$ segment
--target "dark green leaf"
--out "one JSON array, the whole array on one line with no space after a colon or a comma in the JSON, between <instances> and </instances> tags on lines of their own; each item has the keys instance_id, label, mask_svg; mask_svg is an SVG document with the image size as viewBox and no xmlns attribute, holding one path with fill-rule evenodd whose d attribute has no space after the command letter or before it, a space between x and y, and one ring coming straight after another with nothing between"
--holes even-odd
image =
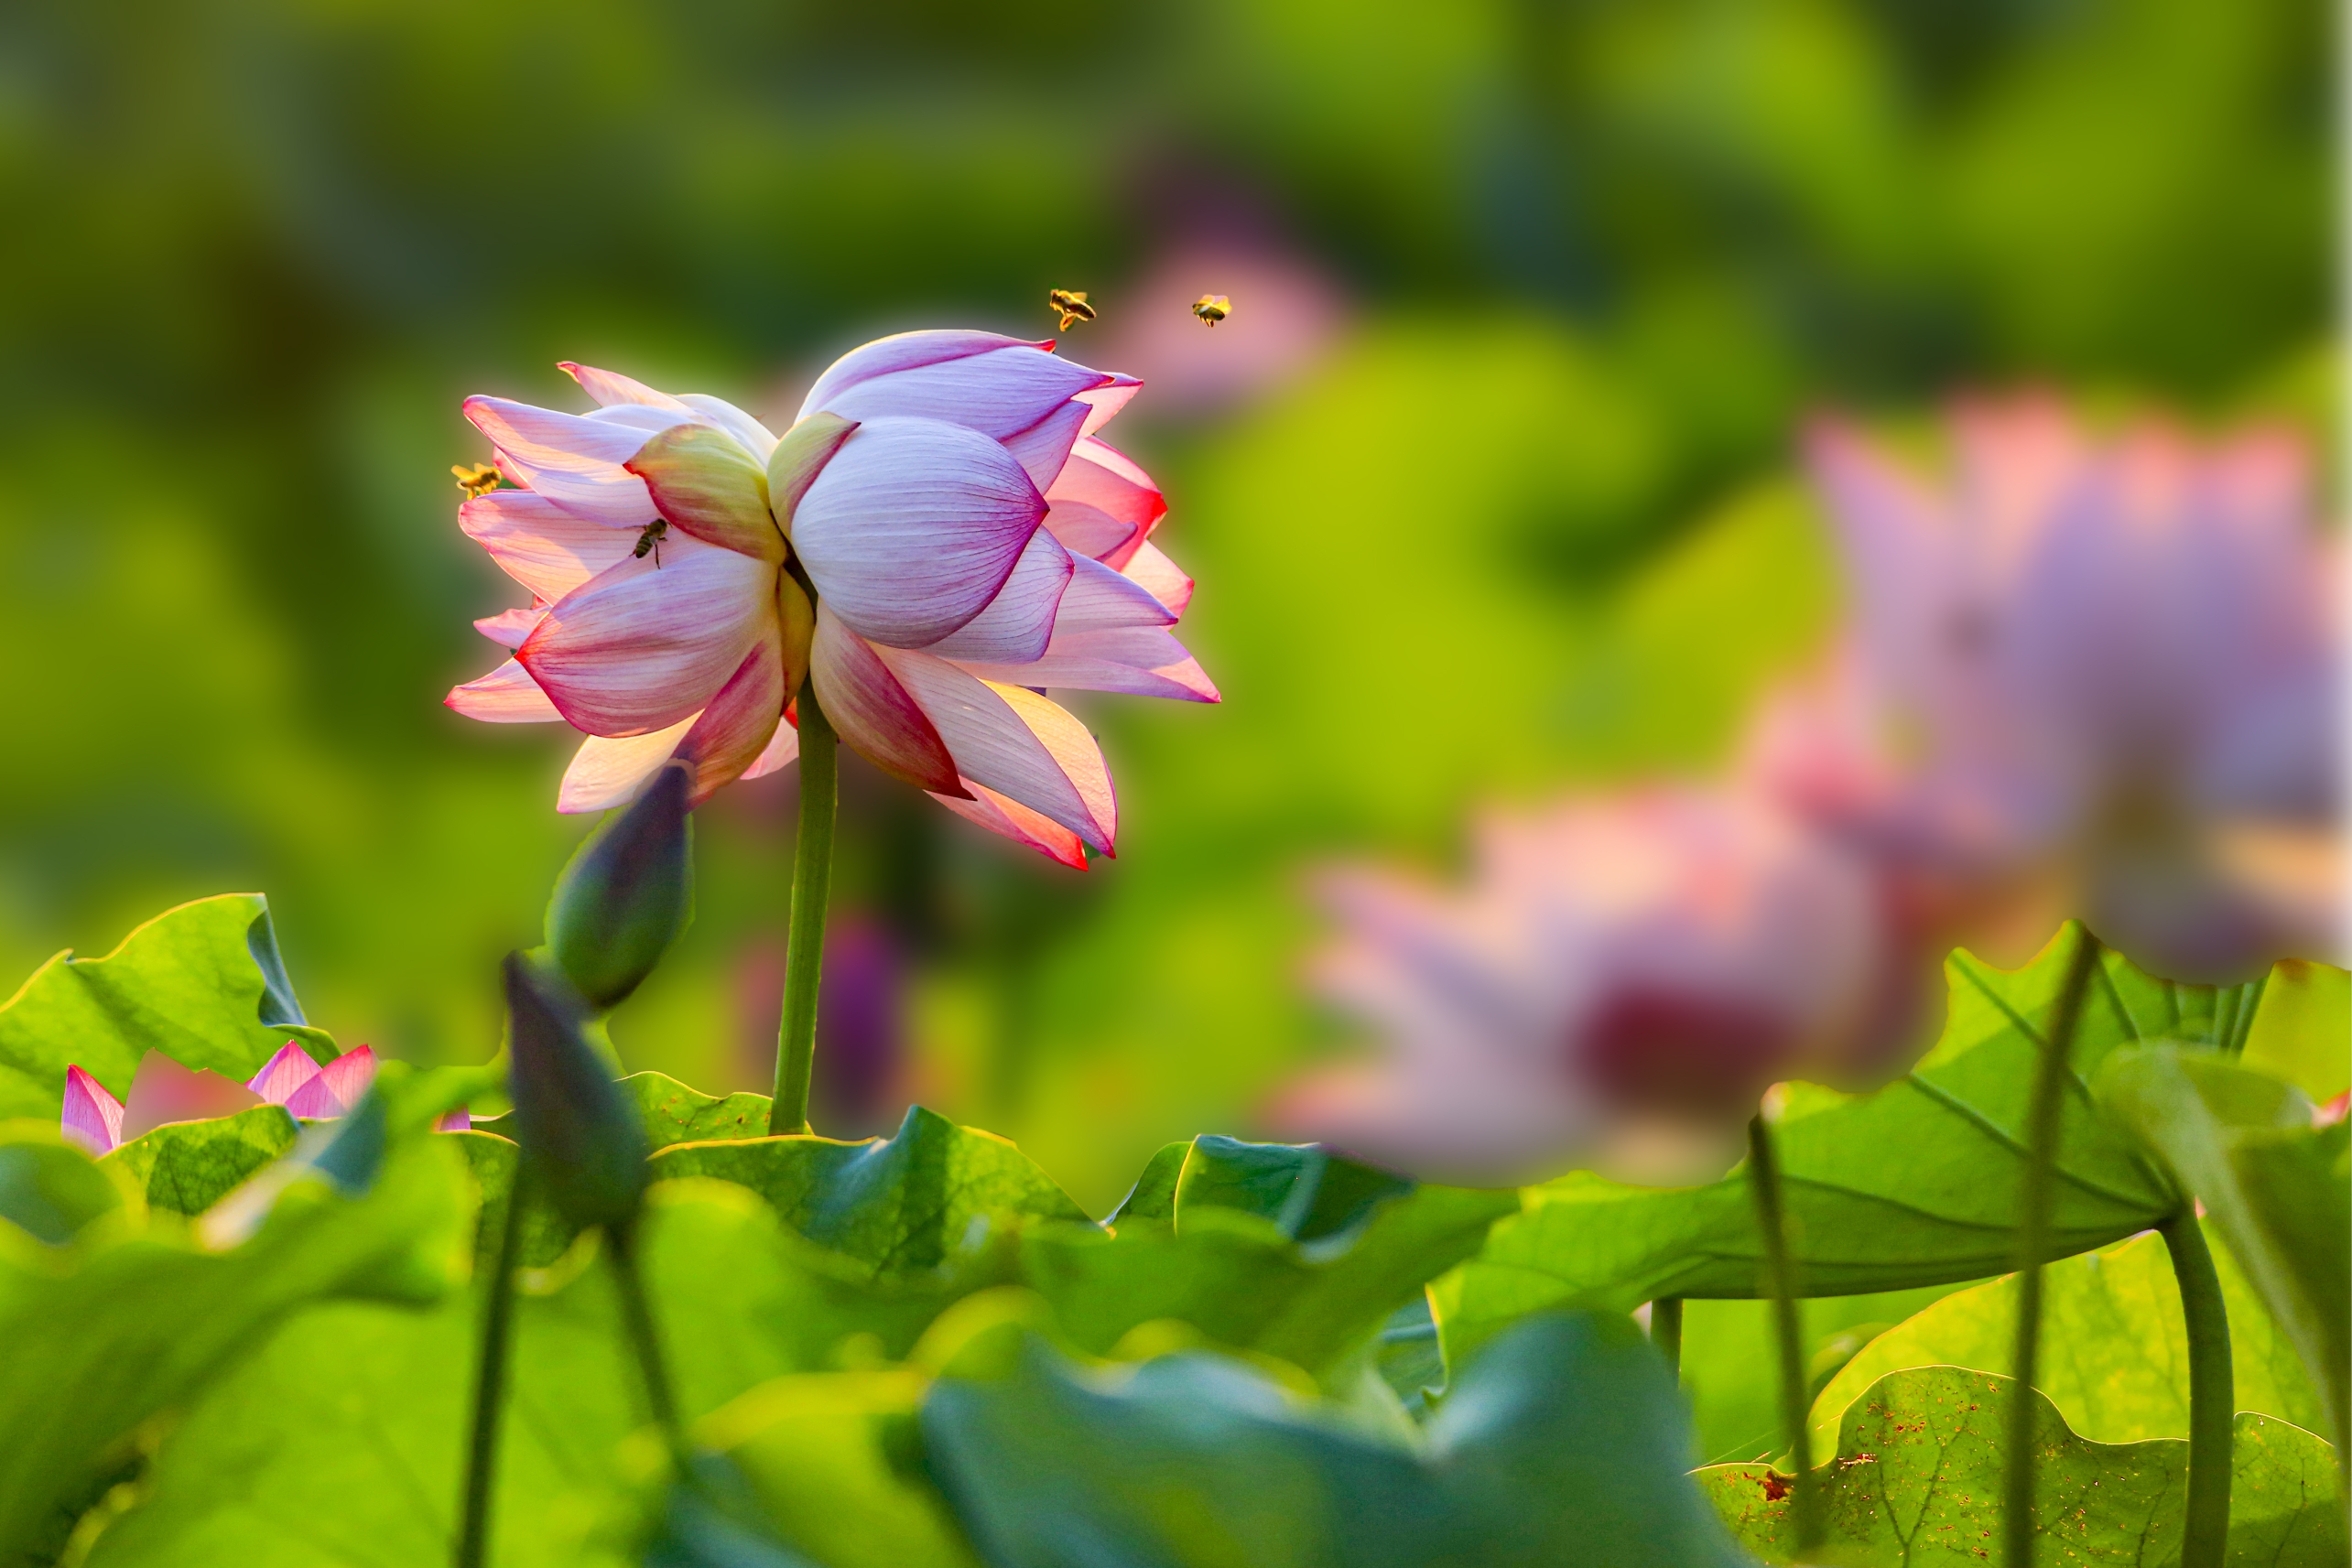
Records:
<instances>
[{"instance_id":1,"label":"dark green leaf","mask_svg":"<svg viewBox=\"0 0 2352 1568\"><path fill-rule=\"evenodd\" d=\"M293 1148L300 1131L293 1117L278 1105L263 1105L218 1119L168 1124L109 1152L102 1162L117 1168L144 1193L149 1207L183 1216L201 1215L266 1165Z\"/></svg>"},{"instance_id":2,"label":"dark green leaf","mask_svg":"<svg viewBox=\"0 0 2352 1568\"><path fill-rule=\"evenodd\" d=\"M998 1568L1072 1568L1099 1563L1252 1564L1273 1568L1538 1564L1731 1564L1740 1559L1681 1468L1687 1442L1681 1410L1663 1367L1624 1322L1577 1314L1524 1323L1469 1367L1417 1453L1409 1436L1377 1437L1239 1363L1199 1352L1165 1357L1118 1376L1084 1371L1034 1339L1013 1376L999 1381L943 1379L927 1400L922 1417L931 1465L988 1561Z\"/></svg>"},{"instance_id":3,"label":"dark green leaf","mask_svg":"<svg viewBox=\"0 0 2352 1568\"><path fill-rule=\"evenodd\" d=\"M2023 1122L2041 1025L2051 1011L2078 928L2071 926L2026 968L2004 973L1961 953L1948 960L1949 1015L1941 1041L1913 1071L1876 1095L1856 1098L1803 1090L1777 1126L1804 1294L1836 1295L1949 1283L2000 1273L2011 1262L2014 1206L2022 1172ZM1498 1225L1484 1252L1439 1285L1436 1300L1450 1357L1523 1313L1566 1302L1628 1309L1656 1296L1741 1297L1757 1293L1760 1248L1743 1172L1690 1189L1638 1189L1582 1173L1529 1190L1527 1212ZM2173 1184L2129 1134L2096 1113L2083 1078L2119 1045L2161 1034L2196 1038L2219 1025L2216 991L2153 979L2108 953L2086 1000L2072 1053L2075 1069L2064 1111L2053 1226L2056 1256L2116 1242L2173 1212L2182 1201Z\"/></svg>"},{"instance_id":4,"label":"dark green leaf","mask_svg":"<svg viewBox=\"0 0 2352 1568\"><path fill-rule=\"evenodd\" d=\"M1829 1525L1829 1553L1857 1568L1928 1568L1980 1564L2000 1550L2006 1410L2018 1387L2009 1379L1948 1366L1900 1371L1879 1380L1845 1412L1837 1455L1818 1469ZM2111 1445L2077 1437L2048 1400L2029 1390L2037 1409L2035 1518L2046 1562L2138 1563L2152 1568L2178 1561L2188 1444L2174 1438ZM2283 1422L2247 1413L2236 1422L2228 1562L2281 1568L2338 1568L2347 1552L2343 1515L2332 1484L2333 1461L2323 1441ZM1696 1473L1742 1543L1771 1562L1790 1562L1791 1518L1783 1483L1762 1465L1713 1466Z\"/></svg>"},{"instance_id":5,"label":"dark green leaf","mask_svg":"<svg viewBox=\"0 0 2352 1568\"><path fill-rule=\"evenodd\" d=\"M59 1245L68 1242L98 1219L125 1212L132 1185L94 1164L81 1150L65 1145L53 1129L41 1122L19 1121L0 1126L0 1217L45 1244Z\"/></svg>"},{"instance_id":6,"label":"dark green leaf","mask_svg":"<svg viewBox=\"0 0 2352 1568\"><path fill-rule=\"evenodd\" d=\"M2295 1346L2327 1404L2326 1432L2339 1439L2347 1432L2347 1400L2352 1399L2352 1122L2314 1129L2308 1099L2283 1081L2237 1064L2169 1047L2152 1047L2118 1054L2098 1076L2100 1097L2154 1145L2206 1207L2249 1281Z\"/></svg>"},{"instance_id":7,"label":"dark green leaf","mask_svg":"<svg viewBox=\"0 0 2352 1568\"><path fill-rule=\"evenodd\" d=\"M891 1139L847 1142L810 1136L746 1139L680 1145L657 1152L651 1164L656 1180L704 1175L747 1186L770 1203L788 1226L818 1244L858 1260L876 1276L935 1270L978 1252L1005 1221L1087 1220L1084 1211L1010 1141L987 1132L961 1127L916 1106Z\"/></svg>"},{"instance_id":8,"label":"dark green leaf","mask_svg":"<svg viewBox=\"0 0 2352 1568\"><path fill-rule=\"evenodd\" d=\"M2188 1435L2187 1347L2178 1288L2163 1238L2147 1234L2118 1246L2054 1263L2044 1270L2040 1391L2052 1400L2073 1432L2110 1444ZM1840 1419L1848 1405L1885 1374L1900 1369L1942 1364L1988 1369L2006 1366L2013 1353L2017 1299L2013 1275L1952 1294L1870 1342L1821 1392L1813 1406L1815 1453L1834 1450ZM2324 1425L2325 1410L2290 1346L2228 1256L2215 1254L2229 1320L2236 1409L2274 1415L2310 1431Z\"/></svg>"},{"instance_id":9,"label":"dark green leaf","mask_svg":"<svg viewBox=\"0 0 2352 1568\"><path fill-rule=\"evenodd\" d=\"M96 959L57 954L0 1008L0 1115L57 1119L68 1065L80 1065L119 1098L126 1097L138 1059L153 1048L184 1065L244 1081L291 1037L323 1063L337 1055L330 1037L305 1025L278 959L265 899L257 894L229 894L197 901L167 912L135 929L112 952Z\"/></svg>"}]
</instances>

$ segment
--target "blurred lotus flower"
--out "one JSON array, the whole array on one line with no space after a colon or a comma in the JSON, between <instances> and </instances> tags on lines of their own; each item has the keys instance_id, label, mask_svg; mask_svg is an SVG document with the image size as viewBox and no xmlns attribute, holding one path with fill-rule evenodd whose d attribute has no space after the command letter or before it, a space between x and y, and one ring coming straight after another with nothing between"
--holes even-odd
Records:
<instances>
[{"instance_id":1,"label":"blurred lotus flower","mask_svg":"<svg viewBox=\"0 0 2352 1568\"><path fill-rule=\"evenodd\" d=\"M298 1044L289 1041L243 1087L211 1071L188 1068L157 1050L147 1051L135 1068L126 1106L79 1065L69 1067L61 1119L63 1138L97 1156L167 1124L228 1116L261 1104L280 1105L299 1120L341 1119L358 1104L376 1074L377 1061L371 1048L364 1044L320 1067ZM471 1126L469 1114L461 1108L441 1119L440 1130L463 1130Z\"/></svg>"},{"instance_id":2,"label":"blurred lotus flower","mask_svg":"<svg viewBox=\"0 0 2352 1568\"><path fill-rule=\"evenodd\" d=\"M1520 1181L1601 1158L1655 1130L1735 1130L1772 1082L1797 1075L1846 1082L1877 1076L1889 1044L1913 1033L1915 965L1892 936L1872 868L1753 794L1663 789L1569 804L1532 820L1491 820L1479 836L1469 885L1451 892L1360 869L1330 876L1326 890L1344 932L1313 971L1324 995L1380 1031L1381 1054L1297 1084L1275 1109L1288 1134L1314 1138L1417 1173L1475 1182Z\"/></svg>"},{"instance_id":3,"label":"blurred lotus flower","mask_svg":"<svg viewBox=\"0 0 2352 1568\"><path fill-rule=\"evenodd\" d=\"M517 952L509 955L503 968L509 1011L510 1087L522 1155L549 1200L575 1225L624 1227L634 1223L645 1191L647 1147L638 1114L584 1033L590 1011L559 969Z\"/></svg>"},{"instance_id":4,"label":"blurred lotus flower","mask_svg":"<svg viewBox=\"0 0 2352 1568\"><path fill-rule=\"evenodd\" d=\"M460 525L534 595L534 604L476 623L515 656L450 694L449 706L486 721L566 721L587 735L558 794L559 810L597 810L625 801L672 756L693 767L695 803L729 781L777 770L798 755L791 708L805 676L843 741L883 771L919 786L973 820L1074 865L1114 845L1116 802L1100 752L1080 722L1034 689L1050 686L1216 701L1216 690L1170 633L1192 585L1147 539L1165 503L1147 475L1094 435L1141 384L1058 359L1044 345L973 331L928 331L879 339L827 369L782 438L718 398L665 394L607 372L565 365L600 406L580 416L482 396L465 404L514 486L465 503Z\"/></svg>"},{"instance_id":5,"label":"blurred lotus flower","mask_svg":"<svg viewBox=\"0 0 2352 1568\"><path fill-rule=\"evenodd\" d=\"M2206 446L2153 426L2096 438L2047 401L1962 408L1951 421L1951 471L1932 484L1839 425L1816 431L1811 457L1847 557L1856 625L1842 679L1815 697L1813 744L1792 745L1786 710L1764 766L1797 801L1968 899L1998 885L2040 885L2055 913L2086 913L2097 932L2146 967L2187 980L2239 979L2281 955L2323 956L2335 926L2338 640L2332 554L2314 526L2308 463L2294 441L2260 432Z\"/></svg>"}]
</instances>

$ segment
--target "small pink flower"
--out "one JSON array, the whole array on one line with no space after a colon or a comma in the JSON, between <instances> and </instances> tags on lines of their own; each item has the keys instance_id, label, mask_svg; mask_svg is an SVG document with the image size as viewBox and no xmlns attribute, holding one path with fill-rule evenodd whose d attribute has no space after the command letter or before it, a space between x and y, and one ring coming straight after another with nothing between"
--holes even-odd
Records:
<instances>
[{"instance_id":1,"label":"small pink flower","mask_svg":"<svg viewBox=\"0 0 2352 1568\"><path fill-rule=\"evenodd\" d=\"M1540 817L1487 823L1468 887L1443 891L1367 870L1336 874L1326 886L1343 932L1313 969L1321 993L1378 1031L1381 1052L1372 1061L1312 1077L1290 1090L1276 1112L1289 1134L1320 1139L1415 1173L1477 1181L1512 1181L1550 1173L1601 1153L1631 1127L1734 1127L1752 1114L1766 1086L1785 1076L1867 1076L1889 1036L1908 1033L1904 956L1890 940L1872 870L1754 795L1665 789L1569 803Z\"/></svg>"},{"instance_id":2,"label":"small pink flower","mask_svg":"<svg viewBox=\"0 0 2352 1568\"><path fill-rule=\"evenodd\" d=\"M515 656L448 697L457 711L493 722L563 720L587 736L563 782L558 809L587 812L623 803L673 755L696 766L695 798L796 760L792 706L805 675L844 741L883 771L925 789L962 815L1074 866L1114 846L1116 803L1101 754L1081 723L1035 691L1047 686L1215 701L1217 691L1170 633L1192 585L1148 539L1166 506L1148 475L1094 435L1140 384L1058 359L1044 345L975 331L931 331L885 338L851 351L823 373L783 438L715 397L667 395L604 371L565 365L600 406L579 416L480 396L466 413L493 441L508 488L465 503L460 525L534 595L534 604L476 623Z\"/></svg>"},{"instance_id":3,"label":"small pink flower","mask_svg":"<svg viewBox=\"0 0 2352 1568\"><path fill-rule=\"evenodd\" d=\"M97 1156L168 1123L228 1116L263 1103L280 1105L299 1120L335 1119L351 1112L372 1084L379 1065L370 1046L363 1045L320 1067L298 1043L289 1041L243 1087L211 1071L188 1068L157 1050L146 1052L135 1069L125 1106L81 1066L69 1066L60 1128L65 1140ZM471 1127L469 1112L461 1108L439 1119L439 1130L464 1130Z\"/></svg>"},{"instance_id":4,"label":"small pink flower","mask_svg":"<svg viewBox=\"0 0 2352 1568\"><path fill-rule=\"evenodd\" d=\"M2095 437L2050 402L1965 406L1952 417L1950 469L1931 481L1896 461L1844 426L1825 425L1813 437L1812 463L1844 549L1856 624L1843 689L1825 695L1848 761L1798 784L1810 804L1962 883L2019 879L2065 862L2096 929L2144 963L2182 979L2220 979L2325 941L2333 924L2338 640L2332 554L2315 525L2307 460L2292 439L2260 431L2206 445L2154 425ZM1789 781L1789 748L1772 769Z\"/></svg>"}]
</instances>

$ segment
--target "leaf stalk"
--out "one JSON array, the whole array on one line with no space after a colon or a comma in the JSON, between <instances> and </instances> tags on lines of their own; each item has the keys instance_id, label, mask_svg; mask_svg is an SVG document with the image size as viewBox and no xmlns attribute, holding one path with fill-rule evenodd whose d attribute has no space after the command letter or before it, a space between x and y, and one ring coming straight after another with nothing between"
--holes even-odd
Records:
<instances>
[{"instance_id":1,"label":"leaf stalk","mask_svg":"<svg viewBox=\"0 0 2352 1568\"><path fill-rule=\"evenodd\" d=\"M493 1275L482 1318L461 1523L453 1558L455 1568L482 1568L487 1560L488 1533L501 1416L506 1390L515 1273L519 1261L526 1194L523 1162L518 1158L509 1194Z\"/></svg>"},{"instance_id":2,"label":"leaf stalk","mask_svg":"<svg viewBox=\"0 0 2352 1568\"><path fill-rule=\"evenodd\" d=\"M2227 1537L2233 1459L2234 1372L2226 1305L2213 1259L2192 1203L2158 1227L2170 1252L2184 1314L2189 1363L2190 1447L2181 1568L2222 1568Z\"/></svg>"},{"instance_id":3,"label":"leaf stalk","mask_svg":"<svg viewBox=\"0 0 2352 1568\"><path fill-rule=\"evenodd\" d=\"M1772 1324L1779 1363L1781 1416L1794 1476L1791 1503L1795 1551L1802 1556L1819 1548L1826 1535L1818 1485L1811 1465L1809 1419L1810 1399L1808 1370L1803 1355L1798 1288L1787 1229L1783 1194L1777 1154L1769 1125L1761 1112L1749 1124L1749 1183L1755 1203L1763 1251L1762 1285L1772 1305Z\"/></svg>"}]
</instances>

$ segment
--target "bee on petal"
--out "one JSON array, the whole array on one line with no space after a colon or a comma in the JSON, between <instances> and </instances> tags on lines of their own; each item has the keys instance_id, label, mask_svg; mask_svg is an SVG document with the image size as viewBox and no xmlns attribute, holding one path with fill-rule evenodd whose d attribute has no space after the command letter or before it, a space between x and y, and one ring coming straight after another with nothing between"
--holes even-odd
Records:
<instances>
[{"instance_id":1,"label":"bee on petal","mask_svg":"<svg viewBox=\"0 0 2352 1568\"><path fill-rule=\"evenodd\" d=\"M471 500L502 488L503 479L498 470L491 464L452 465L450 470L459 486Z\"/></svg>"},{"instance_id":2,"label":"bee on petal","mask_svg":"<svg viewBox=\"0 0 2352 1568\"><path fill-rule=\"evenodd\" d=\"M1059 313L1059 330L1067 331L1079 321L1090 322L1097 319L1098 312L1089 302L1088 292L1057 288L1049 291L1048 300L1049 308Z\"/></svg>"},{"instance_id":3,"label":"bee on petal","mask_svg":"<svg viewBox=\"0 0 2352 1568\"><path fill-rule=\"evenodd\" d=\"M632 552L633 558L643 559L650 551L653 555L656 569L660 568L659 542L667 534L670 525L667 519L658 517L644 527Z\"/></svg>"},{"instance_id":4,"label":"bee on petal","mask_svg":"<svg viewBox=\"0 0 2352 1568\"><path fill-rule=\"evenodd\" d=\"M1212 328L1229 317L1231 311L1231 303L1228 296L1205 294L1191 305L1191 311L1206 325Z\"/></svg>"}]
</instances>

